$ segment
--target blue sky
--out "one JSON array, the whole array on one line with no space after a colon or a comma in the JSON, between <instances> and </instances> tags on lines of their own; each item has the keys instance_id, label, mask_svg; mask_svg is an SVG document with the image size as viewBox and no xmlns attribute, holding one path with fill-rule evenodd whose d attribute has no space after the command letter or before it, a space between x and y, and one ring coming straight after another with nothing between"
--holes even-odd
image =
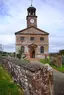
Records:
<instances>
[{"instance_id":1,"label":"blue sky","mask_svg":"<svg viewBox=\"0 0 64 95\"><path fill-rule=\"evenodd\" d=\"M42 29L48 32L49 34L50 32L49 39L49 52L57 52L61 49L64 49L64 0L33 0L33 6L36 7L37 11L38 21L38 28ZM30 0L0 0L0 44L4 45L3 46L3 50L6 51L11 52L15 51L15 34L13 34L19 30L23 30L22 29L26 28L27 25L26 24L27 8L30 6L31 2Z\"/></svg>"}]
</instances>

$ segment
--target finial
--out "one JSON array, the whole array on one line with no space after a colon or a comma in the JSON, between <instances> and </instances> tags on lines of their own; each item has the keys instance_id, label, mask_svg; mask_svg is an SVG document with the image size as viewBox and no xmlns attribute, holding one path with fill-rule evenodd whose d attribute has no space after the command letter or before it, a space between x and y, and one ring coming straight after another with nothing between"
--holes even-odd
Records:
<instances>
[{"instance_id":1,"label":"finial","mask_svg":"<svg viewBox=\"0 0 64 95\"><path fill-rule=\"evenodd\" d=\"M31 5L32 7L33 0L31 0Z\"/></svg>"}]
</instances>

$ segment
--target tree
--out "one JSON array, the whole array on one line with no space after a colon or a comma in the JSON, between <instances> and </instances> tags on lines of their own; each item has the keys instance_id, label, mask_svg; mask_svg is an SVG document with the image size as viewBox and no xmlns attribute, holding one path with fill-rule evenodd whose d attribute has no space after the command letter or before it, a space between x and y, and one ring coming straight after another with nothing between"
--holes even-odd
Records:
<instances>
[{"instance_id":1,"label":"tree","mask_svg":"<svg viewBox=\"0 0 64 95\"><path fill-rule=\"evenodd\" d=\"M21 59L21 57L24 52L24 46L21 46L21 47L18 54L17 55L18 58Z\"/></svg>"},{"instance_id":2,"label":"tree","mask_svg":"<svg viewBox=\"0 0 64 95\"><path fill-rule=\"evenodd\" d=\"M2 44L0 44L0 51L3 51Z\"/></svg>"},{"instance_id":3,"label":"tree","mask_svg":"<svg viewBox=\"0 0 64 95\"><path fill-rule=\"evenodd\" d=\"M61 50L58 52L62 55L64 55L64 50Z\"/></svg>"},{"instance_id":4,"label":"tree","mask_svg":"<svg viewBox=\"0 0 64 95\"><path fill-rule=\"evenodd\" d=\"M3 51L2 44L0 44L0 45L0 54L1 56Z\"/></svg>"}]
</instances>

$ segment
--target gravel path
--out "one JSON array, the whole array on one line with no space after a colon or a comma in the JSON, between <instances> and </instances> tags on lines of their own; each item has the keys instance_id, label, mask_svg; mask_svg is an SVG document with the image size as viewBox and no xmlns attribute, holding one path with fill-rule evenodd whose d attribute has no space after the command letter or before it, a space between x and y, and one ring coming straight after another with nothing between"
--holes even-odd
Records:
<instances>
[{"instance_id":1,"label":"gravel path","mask_svg":"<svg viewBox=\"0 0 64 95\"><path fill-rule=\"evenodd\" d=\"M54 82L54 95L64 95L64 74L56 70L54 70L53 72L53 76L54 80L53 78Z\"/></svg>"},{"instance_id":2,"label":"gravel path","mask_svg":"<svg viewBox=\"0 0 64 95\"><path fill-rule=\"evenodd\" d=\"M35 63L40 64L42 63L37 60L33 59L34 60L30 60L30 63L34 64Z\"/></svg>"}]
</instances>

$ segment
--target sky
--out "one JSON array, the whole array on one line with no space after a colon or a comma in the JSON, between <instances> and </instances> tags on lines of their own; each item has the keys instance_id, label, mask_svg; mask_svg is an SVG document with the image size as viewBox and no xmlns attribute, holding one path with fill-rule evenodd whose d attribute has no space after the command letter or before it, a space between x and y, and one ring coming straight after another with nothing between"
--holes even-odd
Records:
<instances>
[{"instance_id":1,"label":"sky","mask_svg":"<svg viewBox=\"0 0 64 95\"><path fill-rule=\"evenodd\" d=\"M33 0L33 6L38 10L36 10L38 18L37 21L38 28L39 28L49 33L49 52L57 52L62 49L64 49L64 0ZM16 32L23 29L27 27L26 19L27 13L27 9L31 4L31 0L0 0L0 44L2 44L2 47L4 51L10 52L14 52L15 50L15 42L16 44L15 36L15 32Z\"/></svg>"}]
</instances>

